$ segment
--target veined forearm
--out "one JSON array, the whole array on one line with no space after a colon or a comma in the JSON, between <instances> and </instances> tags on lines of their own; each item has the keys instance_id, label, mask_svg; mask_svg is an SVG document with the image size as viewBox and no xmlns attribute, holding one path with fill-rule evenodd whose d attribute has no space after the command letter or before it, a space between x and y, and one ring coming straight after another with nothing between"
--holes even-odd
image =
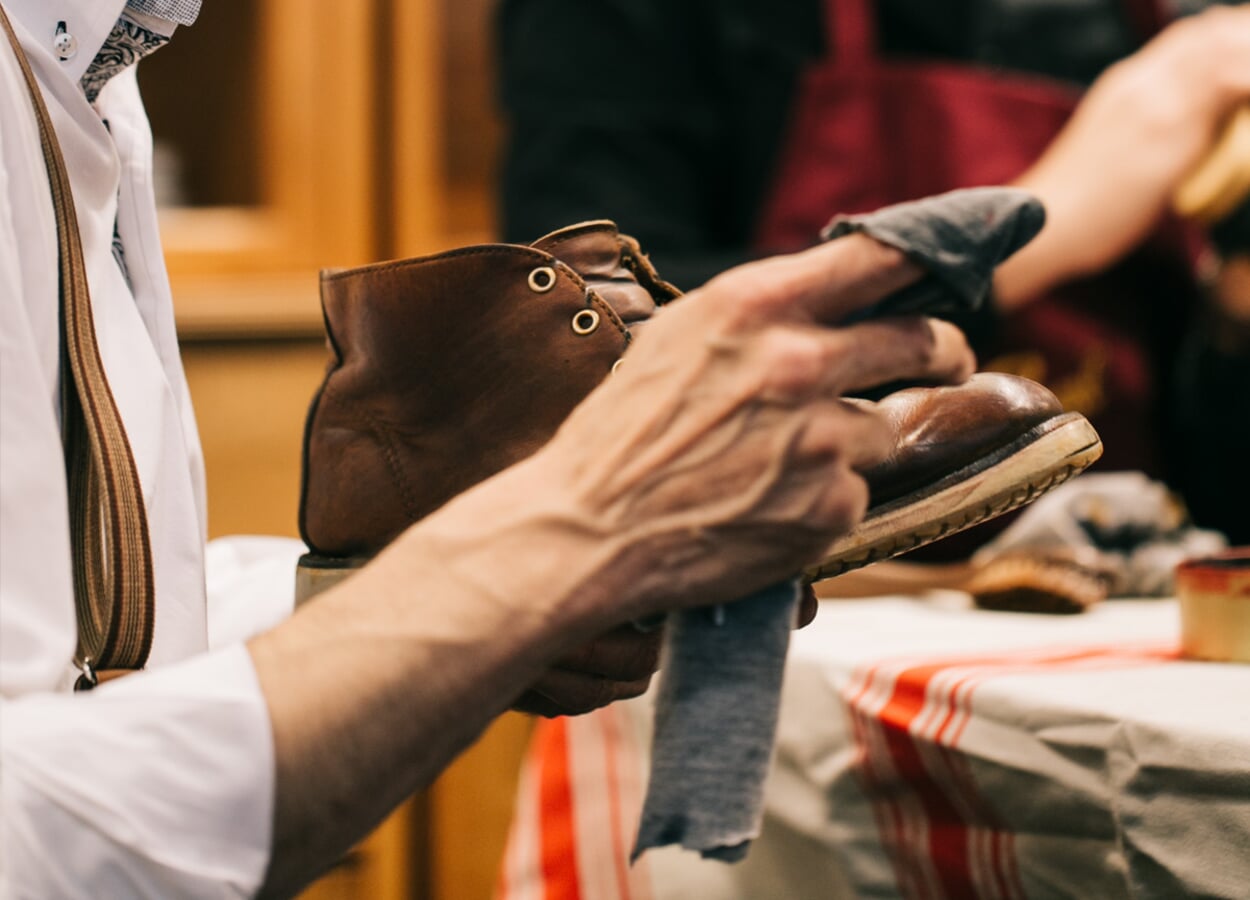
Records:
<instances>
[{"instance_id":1,"label":"veined forearm","mask_svg":"<svg viewBox=\"0 0 1250 900\"><path fill-rule=\"evenodd\" d=\"M427 784L530 684L562 650L606 627L585 611L596 606L585 596L606 542L592 540L570 516L547 501L555 495L531 463L492 481L488 490L468 493L404 534L370 566L307 606L281 627L252 641L250 647L273 722L277 774L273 847L266 894L277 897L291 893L340 856L404 798Z\"/></svg>"}]
</instances>

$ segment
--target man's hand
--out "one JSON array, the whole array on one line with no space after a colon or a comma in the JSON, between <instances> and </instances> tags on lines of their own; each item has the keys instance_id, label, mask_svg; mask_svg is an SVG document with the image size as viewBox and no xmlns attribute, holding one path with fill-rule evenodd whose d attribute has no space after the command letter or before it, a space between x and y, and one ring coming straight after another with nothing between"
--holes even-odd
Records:
<instances>
[{"instance_id":1,"label":"man's hand","mask_svg":"<svg viewBox=\"0 0 1250 900\"><path fill-rule=\"evenodd\" d=\"M1109 68L1090 89L1068 124L1037 163L1015 183L1037 195L1048 208L1047 224L1038 238L1000 268L995 279L996 299L1006 309L1031 301L1057 284L1102 270L1116 262L1147 236L1168 208L1179 184L1213 146L1227 118L1250 99L1250 4L1234 7L1218 6L1173 24L1139 52Z\"/></svg>"},{"instance_id":2,"label":"man's hand","mask_svg":"<svg viewBox=\"0 0 1250 900\"><path fill-rule=\"evenodd\" d=\"M788 548L792 562L782 576L791 576L864 515L868 491L856 471L874 464L891 448L892 436L867 405L843 404L841 394L898 379L960 380L972 372L972 360L961 335L947 324L916 318L867 323L836 331L823 327L915 280L922 273L898 252L861 235L793 256L740 267L666 307L638 337L620 369L577 410L540 457L548 458L552 475L528 478L536 485L554 476L560 491L589 492L596 508L591 526L609 542L639 540L662 565L648 565L623 591L623 597L644 588L683 604L733 601L751 590L744 585L696 586L695 570L706 563L733 569L736 558ZM577 714L645 692L658 661L659 634L642 634L628 624L562 658L513 705L518 710L551 716ZM808 589L796 625L811 622L817 605ZM793 464L792 484L766 484ZM646 535L630 534L634 522Z\"/></svg>"},{"instance_id":3,"label":"man's hand","mask_svg":"<svg viewBox=\"0 0 1250 900\"><path fill-rule=\"evenodd\" d=\"M659 627L645 632L627 623L563 656L512 705L514 710L549 717L583 714L616 701L639 696L646 691L657 668L663 631Z\"/></svg>"},{"instance_id":4,"label":"man's hand","mask_svg":"<svg viewBox=\"0 0 1250 900\"><path fill-rule=\"evenodd\" d=\"M970 374L975 364L961 333L947 323L917 317L888 319L834 329L848 314L916 280L922 272L899 252L862 236L851 236L799 254L735 268L664 309L625 357L622 367L572 414L549 445L528 463L530 477L572 500L577 529L610 558L599 584L629 618L669 608L731 601L797 572L863 516L869 498L860 471L882 460L892 447L893 434L868 406L843 403L843 395L893 381L960 381Z\"/></svg>"}]
</instances>

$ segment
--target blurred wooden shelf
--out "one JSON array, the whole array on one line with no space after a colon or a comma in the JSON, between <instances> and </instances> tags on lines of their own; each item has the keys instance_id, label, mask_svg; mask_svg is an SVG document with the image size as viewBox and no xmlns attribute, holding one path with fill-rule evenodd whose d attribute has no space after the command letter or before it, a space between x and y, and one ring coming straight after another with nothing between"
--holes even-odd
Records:
<instances>
[{"instance_id":1,"label":"blurred wooden shelf","mask_svg":"<svg viewBox=\"0 0 1250 900\"><path fill-rule=\"evenodd\" d=\"M171 276L179 338L184 341L223 340L264 340L320 337L325 332L319 303L317 274L313 271Z\"/></svg>"},{"instance_id":2,"label":"blurred wooden shelf","mask_svg":"<svg viewBox=\"0 0 1250 900\"><path fill-rule=\"evenodd\" d=\"M180 340L208 469L210 533L296 534L302 422L327 360L318 294L318 270L430 253L494 239L494 167L501 130L493 112L490 18L495 0L213 0L197 22L138 68L156 142L157 186L166 203L161 222ZM528 721L511 715L498 722L428 793L408 804L310 891L307 900L489 900L497 872Z\"/></svg>"}]
</instances>

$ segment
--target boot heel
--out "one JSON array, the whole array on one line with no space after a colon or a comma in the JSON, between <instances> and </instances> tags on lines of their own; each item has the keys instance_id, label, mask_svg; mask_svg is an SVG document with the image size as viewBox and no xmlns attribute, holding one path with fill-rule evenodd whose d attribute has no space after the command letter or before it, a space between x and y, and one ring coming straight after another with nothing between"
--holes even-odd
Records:
<instances>
[{"instance_id":1,"label":"boot heel","mask_svg":"<svg viewBox=\"0 0 1250 900\"><path fill-rule=\"evenodd\" d=\"M320 593L336 585L367 563L368 559L364 557L331 557L308 553L300 557L297 563L295 593L295 605L298 607Z\"/></svg>"}]
</instances>

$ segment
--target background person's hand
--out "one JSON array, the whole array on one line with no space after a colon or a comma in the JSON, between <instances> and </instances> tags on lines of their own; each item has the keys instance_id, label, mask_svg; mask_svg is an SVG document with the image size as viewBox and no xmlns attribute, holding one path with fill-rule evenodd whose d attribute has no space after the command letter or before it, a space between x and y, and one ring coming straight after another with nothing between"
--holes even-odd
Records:
<instances>
[{"instance_id":1,"label":"background person's hand","mask_svg":"<svg viewBox=\"0 0 1250 900\"><path fill-rule=\"evenodd\" d=\"M1015 183L1039 196L1048 209L1047 225L1036 239L999 269L995 281L997 302L1005 309L1029 302L1061 282L1097 272L1115 263L1149 234L1166 210L1183 179L1212 148L1230 114L1250 101L1250 4L1233 7L1217 6L1174 23L1137 53L1109 68L1092 86L1065 128L1033 167Z\"/></svg>"}]
</instances>

